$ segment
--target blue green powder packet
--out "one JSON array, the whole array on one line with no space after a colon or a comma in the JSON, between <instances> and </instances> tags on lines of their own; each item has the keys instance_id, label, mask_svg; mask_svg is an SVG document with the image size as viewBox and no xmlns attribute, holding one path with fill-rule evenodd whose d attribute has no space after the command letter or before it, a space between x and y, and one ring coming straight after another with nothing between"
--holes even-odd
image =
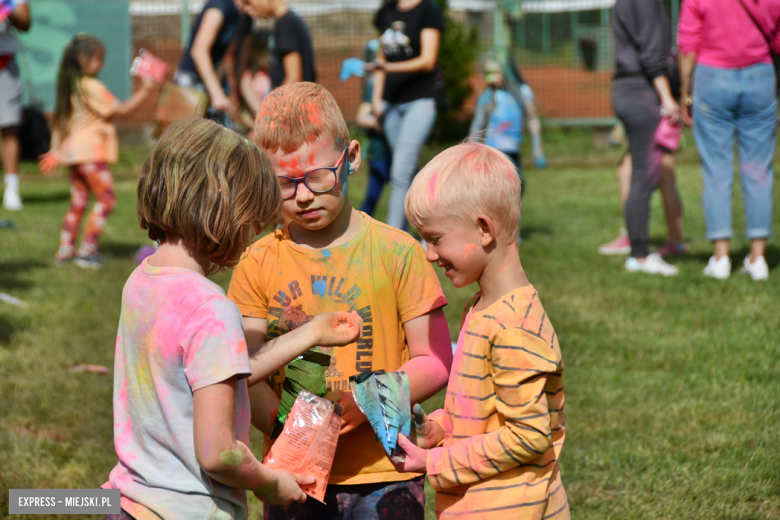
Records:
<instances>
[{"instance_id":1,"label":"blue green powder packet","mask_svg":"<svg viewBox=\"0 0 780 520\"><path fill-rule=\"evenodd\" d=\"M409 439L411 427L411 411L409 382L407 374L403 372L387 372L380 370L375 372L365 371L355 376L350 377L350 386L357 405L366 416L388 456L395 462L401 462L405 461L405 455L399 447L397 442L399 432Z\"/></svg>"}]
</instances>

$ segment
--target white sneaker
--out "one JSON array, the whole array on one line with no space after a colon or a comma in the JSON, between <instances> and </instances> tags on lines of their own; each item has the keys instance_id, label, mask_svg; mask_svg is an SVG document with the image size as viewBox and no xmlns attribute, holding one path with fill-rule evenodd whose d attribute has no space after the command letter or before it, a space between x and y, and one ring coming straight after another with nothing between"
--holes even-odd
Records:
<instances>
[{"instance_id":1,"label":"white sneaker","mask_svg":"<svg viewBox=\"0 0 780 520\"><path fill-rule=\"evenodd\" d=\"M755 281L765 280L768 279L768 266L763 256L759 257L755 262L750 263L750 254L745 259L741 272L749 274L751 278Z\"/></svg>"},{"instance_id":2,"label":"white sneaker","mask_svg":"<svg viewBox=\"0 0 780 520\"><path fill-rule=\"evenodd\" d=\"M678 274L678 269L674 266L664 262L661 256L657 253L651 253L646 258L645 263L640 263L636 258L630 257L626 260L625 267L628 272L642 272L650 274L660 274L664 276L673 276Z\"/></svg>"},{"instance_id":3,"label":"white sneaker","mask_svg":"<svg viewBox=\"0 0 780 520\"><path fill-rule=\"evenodd\" d=\"M23 205L18 191L15 190L6 185L3 198L3 206L6 210L13 211L18 211L23 209Z\"/></svg>"},{"instance_id":4,"label":"white sneaker","mask_svg":"<svg viewBox=\"0 0 780 520\"><path fill-rule=\"evenodd\" d=\"M731 271L731 262L728 256L724 255L720 260L716 260L715 256L711 256L706 267L704 268L703 273L705 276L718 279L725 279L729 278Z\"/></svg>"}]
</instances>

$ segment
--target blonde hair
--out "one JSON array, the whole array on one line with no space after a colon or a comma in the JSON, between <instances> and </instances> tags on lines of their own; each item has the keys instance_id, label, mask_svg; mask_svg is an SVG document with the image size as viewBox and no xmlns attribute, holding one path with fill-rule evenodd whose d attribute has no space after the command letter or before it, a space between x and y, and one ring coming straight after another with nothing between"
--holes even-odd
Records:
<instances>
[{"instance_id":1,"label":"blonde hair","mask_svg":"<svg viewBox=\"0 0 780 520\"><path fill-rule=\"evenodd\" d=\"M415 178L405 198L405 211L408 219L412 225L419 228L423 221L433 216L455 216L467 223L475 222L478 214L489 216L495 223L497 239L500 243L511 244L516 242L519 234L521 205L521 182L515 166L504 153L480 143L468 142L446 149L430 161Z\"/></svg>"},{"instance_id":2,"label":"blonde hair","mask_svg":"<svg viewBox=\"0 0 780 520\"><path fill-rule=\"evenodd\" d=\"M200 119L177 122L168 128L143 164L137 188L137 212L141 227L147 230L150 239L162 242L180 239L188 246L209 257L212 264L210 273L236 265L251 238L265 226L275 226L281 217L281 194L274 170L268 158L255 145L237 134L210 120Z\"/></svg>"},{"instance_id":3,"label":"blonde hair","mask_svg":"<svg viewBox=\"0 0 780 520\"><path fill-rule=\"evenodd\" d=\"M282 86L272 91L263 101L255 121L255 139L258 146L267 153L274 153L280 148L287 154L294 152L306 143L313 142L323 135L332 137L339 150L349 143L349 132L341 112L334 98L324 87L311 82L299 82Z\"/></svg>"}]
</instances>

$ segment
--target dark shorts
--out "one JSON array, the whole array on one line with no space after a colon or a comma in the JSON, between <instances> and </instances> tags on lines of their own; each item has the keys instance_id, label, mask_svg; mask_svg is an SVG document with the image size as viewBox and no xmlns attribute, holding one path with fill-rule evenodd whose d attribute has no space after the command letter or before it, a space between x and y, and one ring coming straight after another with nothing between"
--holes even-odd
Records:
<instances>
[{"instance_id":1,"label":"dark shorts","mask_svg":"<svg viewBox=\"0 0 780 520\"><path fill-rule=\"evenodd\" d=\"M326 492L325 505L309 497L304 504L292 504L288 506L264 505L264 520L423 520L425 501L424 478L423 476L408 481L372 484L346 485L329 485Z\"/></svg>"}]
</instances>

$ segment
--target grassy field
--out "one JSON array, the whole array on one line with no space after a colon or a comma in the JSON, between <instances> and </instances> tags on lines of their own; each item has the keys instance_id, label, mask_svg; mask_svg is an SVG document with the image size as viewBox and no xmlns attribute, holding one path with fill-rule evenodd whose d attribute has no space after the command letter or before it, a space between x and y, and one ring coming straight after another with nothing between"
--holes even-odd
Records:
<instances>
[{"instance_id":1,"label":"grassy field","mask_svg":"<svg viewBox=\"0 0 780 520\"><path fill-rule=\"evenodd\" d=\"M713 281L700 275L708 257L700 199L702 187L694 147L681 154L679 176L692 254L674 262L682 273L674 279L625 273L622 259L598 256L595 247L615 236L621 221L613 172L619 153L600 146L601 140L583 132L548 134L549 169L542 171L527 169L528 190L524 202L521 259L559 335L565 362L567 433L561 464L574 519L724 518L733 519L780 518L780 311L780 249L776 238L770 241L767 259L772 270L768 283L755 283L737 272L727 281ZM133 254L146 240L135 220L135 178L146 151L126 149L116 171L119 205L110 219L101 247L109 262L100 272L53 265L60 222L69 202L68 185L64 175L47 181L34 174L34 165L24 165L22 187L25 210L14 214L0 210L0 219L14 219L16 229L0 229L0 290L28 302L26 309L0 302L0 517L8 511L8 488L94 488L104 483L116 461L112 440L112 376L68 371L75 365L89 363L112 366L122 286L134 267ZM456 337L460 309L473 290L454 290L442 276L443 287L451 303L447 310L452 336ZM659 198L653 200L651 232L657 245L666 237ZM363 170L350 180L353 202L361 201L366 176ZM740 193L734 195L735 230L745 229ZM735 266L743 260L748 243L740 236L733 242ZM259 503L251 499L252 518L261 518ZM222 273L215 280L227 288L231 273ZM253 449L260 453L260 438L255 434ZM775 227L780 230L780 211L776 211ZM775 188L774 201L780 203L780 189ZM434 409L441 400L433 399L427 406Z\"/></svg>"}]
</instances>

